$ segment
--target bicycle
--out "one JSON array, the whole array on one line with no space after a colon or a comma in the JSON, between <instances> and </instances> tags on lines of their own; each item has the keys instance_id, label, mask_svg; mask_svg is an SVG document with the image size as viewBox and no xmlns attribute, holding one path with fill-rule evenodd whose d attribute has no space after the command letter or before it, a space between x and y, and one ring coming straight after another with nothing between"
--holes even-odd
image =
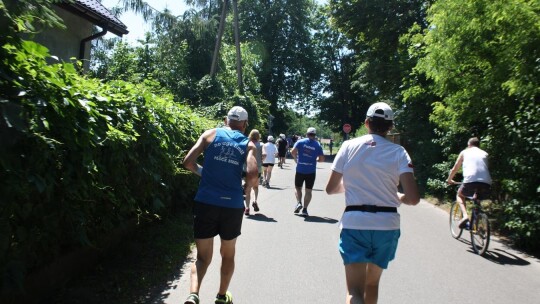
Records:
<instances>
[{"instance_id":1,"label":"bicycle","mask_svg":"<svg viewBox=\"0 0 540 304\"><path fill-rule=\"evenodd\" d=\"M473 203L470 219L465 227L460 228L459 225L463 217L463 213L458 202L454 201L451 206L450 211L450 216L449 220L451 235L456 239L460 238L464 229L469 230L471 238L471 244L475 253L482 256L487 252L490 240L490 223L487 214L482 210L481 201L478 197L478 192L475 192L472 197L465 197ZM462 183L455 182L454 184L462 185Z\"/></svg>"}]
</instances>

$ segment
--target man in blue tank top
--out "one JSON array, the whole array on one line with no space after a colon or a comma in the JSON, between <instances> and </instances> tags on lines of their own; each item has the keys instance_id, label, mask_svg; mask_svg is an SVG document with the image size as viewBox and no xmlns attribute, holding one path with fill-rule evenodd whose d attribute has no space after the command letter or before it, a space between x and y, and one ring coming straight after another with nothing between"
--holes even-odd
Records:
<instances>
[{"instance_id":1,"label":"man in blue tank top","mask_svg":"<svg viewBox=\"0 0 540 304\"><path fill-rule=\"evenodd\" d=\"M307 131L306 138L297 141L291 151L292 157L297 164L296 168L295 183L295 193L297 204L294 210L295 214L300 212L302 210L302 216L308 216L308 211L307 209L312 197L312 190L314 185L316 174L316 165L317 161L322 163L325 159L322 148L316 138L316 128L310 127ZM304 203L302 206L302 188L305 181L305 192Z\"/></svg>"},{"instance_id":2,"label":"man in blue tank top","mask_svg":"<svg viewBox=\"0 0 540 304\"><path fill-rule=\"evenodd\" d=\"M197 249L197 260L192 264L190 294L184 304L199 304L199 289L213 255L213 241L215 236L219 235L221 239L221 254L222 258L220 287L214 303L232 303L232 296L228 289L234 270L235 246L237 237L241 234L241 227L244 210L242 179L243 164L247 163L246 181L249 186L256 185L258 172L255 146L244 134L248 125L248 113L241 107L235 106L227 114L227 127L206 130L187 154L184 160L184 167L202 177L199 186L195 199L194 212L194 236ZM197 163L197 158L204 152L203 167Z\"/></svg>"}]
</instances>

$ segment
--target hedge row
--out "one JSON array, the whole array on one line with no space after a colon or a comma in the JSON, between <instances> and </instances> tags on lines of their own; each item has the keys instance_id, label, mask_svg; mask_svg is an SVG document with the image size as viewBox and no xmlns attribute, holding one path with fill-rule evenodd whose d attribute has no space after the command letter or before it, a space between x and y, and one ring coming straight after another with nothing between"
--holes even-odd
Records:
<instances>
[{"instance_id":1,"label":"hedge row","mask_svg":"<svg viewBox=\"0 0 540 304\"><path fill-rule=\"evenodd\" d=\"M79 75L74 65L69 63L47 64L46 60L53 60L43 46L27 41L10 41L0 49L0 213L0 271L3 275L1 285L3 292L20 286L26 274L50 262L63 253L80 246L92 246L108 231L134 218L155 218L168 211L175 204L190 201L198 180L181 168L181 161L186 152L209 122L201 119L188 107L173 102L172 97L150 81L135 85L120 81L105 83Z\"/></svg>"}]
</instances>

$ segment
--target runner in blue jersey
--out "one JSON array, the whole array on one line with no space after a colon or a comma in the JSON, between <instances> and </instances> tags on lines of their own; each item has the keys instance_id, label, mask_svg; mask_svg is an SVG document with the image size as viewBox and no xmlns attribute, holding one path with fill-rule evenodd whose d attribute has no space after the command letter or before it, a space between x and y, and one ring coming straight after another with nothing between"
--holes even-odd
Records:
<instances>
[{"instance_id":1,"label":"runner in blue jersey","mask_svg":"<svg viewBox=\"0 0 540 304\"><path fill-rule=\"evenodd\" d=\"M302 216L308 216L308 211L307 209L312 197L312 190L314 185L316 174L316 165L317 161L322 163L325 159L324 154L319 142L315 140L316 134L316 129L312 127L309 127L306 133L307 137L296 142L291 152L293 158L297 164L295 178L295 193L297 204L294 210L294 213L298 213L302 210ZM302 188L305 181L305 191L304 204L302 204Z\"/></svg>"},{"instance_id":2,"label":"runner in blue jersey","mask_svg":"<svg viewBox=\"0 0 540 304\"><path fill-rule=\"evenodd\" d=\"M184 167L202 178L195 198L194 215L194 235L197 251L197 258L191 268L191 277L190 294L184 304L198 304L200 286L213 256L213 241L215 236L219 235L221 239L221 253L222 259L220 287L214 303L232 303L232 296L228 289L234 270L234 264L236 239L241 233L241 227L244 210L242 180L243 164L247 163L246 181L250 187L258 183L257 174L256 146L243 134L247 127L248 113L241 107L235 106L227 114L227 126L208 130L203 133L184 159ZM204 152L203 167L197 163L197 158Z\"/></svg>"}]
</instances>

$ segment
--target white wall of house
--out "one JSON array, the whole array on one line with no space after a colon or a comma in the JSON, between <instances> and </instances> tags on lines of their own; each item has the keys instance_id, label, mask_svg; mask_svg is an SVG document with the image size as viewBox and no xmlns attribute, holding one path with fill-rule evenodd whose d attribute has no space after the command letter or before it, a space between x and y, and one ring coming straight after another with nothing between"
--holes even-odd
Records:
<instances>
[{"instance_id":1,"label":"white wall of house","mask_svg":"<svg viewBox=\"0 0 540 304\"><path fill-rule=\"evenodd\" d=\"M55 28L53 29L45 29L32 39L48 48L51 55L57 56L60 60L71 62L70 58L79 58L80 42L93 34L93 24L90 22L76 15L55 6L56 13L61 17L66 28L62 29ZM84 68L87 69L89 64L88 60L90 57L90 47L91 43L87 42L85 46L84 64Z\"/></svg>"}]
</instances>

